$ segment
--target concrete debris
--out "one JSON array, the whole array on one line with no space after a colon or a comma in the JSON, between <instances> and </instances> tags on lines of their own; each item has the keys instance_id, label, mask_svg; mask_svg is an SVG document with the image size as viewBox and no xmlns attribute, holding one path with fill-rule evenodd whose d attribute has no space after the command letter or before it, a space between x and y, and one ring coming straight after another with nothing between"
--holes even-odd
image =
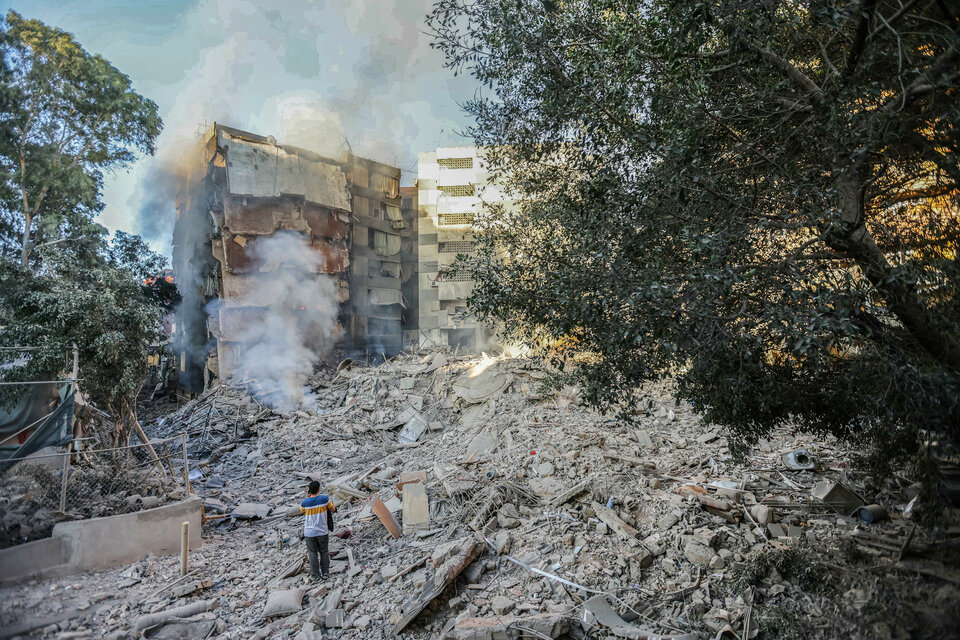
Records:
<instances>
[{"instance_id":1,"label":"concrete debris","mask_svg":"<svg viewBox=\"0 0 960 640\"><path fill-rule=\"evenodd\" d=\"M169 619L156 626L144 630L142 637L152 640L203 640L209 637L218 626L219 621L214 613L208 612L185 618Z\"/></svg>"},{"instance_id":2,"label":"concrete debris","mask_svg":"<svg viewBox=\"0 0 960 640\"><path fill-rule=\"evenodd\" d=\"M266 504L243 503L236 506L230 513L231 516L238 519L246 519L265 518L271 513L271 506Z\"/></svg>"},{"instance_id":3,"label":"concrete debris","mask_svg":"<svg viewBox=\"0 0 960 640\"><path fill-rule=\"evenodd\" d=\"M501 639L510 640L531 637L558 639L567 636L570 629L570 617L557 613L540 613L532 615L516 616L508 615L483 618L473 618L469 617L457 619L452 627L443 634L442 638L452 640L486 640Z\"/></svg>"},{"instance_id":4,"label":"concrete debris","mask_svg":"<svg viewBox=\"0 0 960 640\"><path fill-rule=\"evenodd\" d=\"M393 633L397 634L404 630L413 620L420 613L456 579L460 574L479 554L482 549L482 543L472 536L451 542L436 549L433 559L435 567L433 575L427 579L419 593L406 601L391 618L393 625Z\"/></svg>"},{"instance_id":5,"label":"concrete debris","mask_svg":"<svg viewBox=\"0 0 960 640\"><path fill-rule=\"evenodd\" d=\"M405 483L402 492L402 498L403 507L402 512L403 534L408 535L430 528L430 515L429 502L425 485L421 482Z\"/></svg>"},{"instance_id":6,"label":"concrete debris","mask_svg":"<svg viewBox=\"0 0 960 640\"><path fill-rule=\"evenodd\" d=\"M849 516L862 506L860 477L843 466L845 453L782 429L748 453L745 461L734 459L721 430L704 425L688 403L677 401L669 381L645 386L646 409L631 426L578 405L575 387L556 391L541 383L546 373L530 360L434 353L400 356L376 367L348 366L316 373L298 410L283 414L262 407L241 387L217 387L146 427L152 438L189 432L188 463L206 478L192 484L205 509L204 547L190 550L190 576L181 576L177 557L147 557L123 568L23 587L23 595L0 590L0 601L19 616L53 616L51 586L63 601L96 615L97 637L130 638L147 628L192 638L203 632L220 640L282 637L303 639L372 640L403 632L404 637L464 640L529 637L707 638L781 600L800 594L798 586L774 575L749 596L734 592L733 571L762 552L795 547L810 540L853 538L866 551L892 558L924 548L922 533L908 539L903 506L920 492L909 484L869 495L889 515L868 525ZM318 480L336 504L329 578L316 585L306 576L299 505L311 480ZM796 470L784 470L783 452L803 451L820 466ZM301 599L265 617L267 602L275 592L299 592ZM0 518L20 518L20 492L4 493ZM609 602L595 593L617 593L619 600ZM0 627L20 621L9 615L0 619ZM116 500L140 503L128 491Z\"/></svg>"},{"instance_id":7,"label":"concrete debris","mask_svg":"<svg viewBox=\"0 0 960 640\"><path fill-rule=\"evenodd\" d=\"M622 538L635 541L640 532L626 523L611 509L594 502L591 505L598 518L608 527Z\"/></svg>"},{"instance_id":8,"label":"concrete debris","mask_svg":"<svg viewBox=\"0 0 960 640\"><path fill-rule=\"evenodd\" d=\"M141 616L136 621L134 628L135 633L138 634L148 629L154 628L168 621L189 618L198 614L210 611L217 607L219 602L218 599L212 599L198 601L193 603Z\"/></svg>"},{"instance_id":9,"label":"concrete debris","mask_svg":"<svg viewBox=\"0 0 960 640\"><path fill-rule=\"evenodd\" d=\"M668 635L661 635L625 621L611 606L604 595L597 595L586 601L583 607L583 621L589 630L596 625L609 629L615 636L634 640L696 640L696 636L692 634Z\"/></svg>"},{"instance_id":10,"label":"concrete debris","mask_svg":"<svg viewBox=\"0 0 960 640\"><path fill-rule=\"evenodd\" d=\"M409 443L416 442L420 437L429 428L429 423L420 413L416 414L407 421L397 438L397 442L404 443Z\"/></svg>"},{"instance_id":11,"label":"concrete debris","mask_svg":"<svg viewBox=\"0 0 960 640\"><path fill-rule=\"evenodd\" d=\"M490 366L476 374L469 374L460 378L453 386L453 392L460 399L469 404L480 403L503 390L513 381L512 376L500 372L496 366ZM475 368L483 366L478 364Z\"/></svg>"}]
</instances>

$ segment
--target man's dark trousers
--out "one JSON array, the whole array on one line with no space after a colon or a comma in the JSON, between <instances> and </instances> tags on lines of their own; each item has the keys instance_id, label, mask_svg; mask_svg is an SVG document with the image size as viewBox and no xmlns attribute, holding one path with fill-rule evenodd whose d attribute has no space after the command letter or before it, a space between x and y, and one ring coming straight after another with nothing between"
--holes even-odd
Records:
<instances>
[{"instance_id":1,"label":"man's dark trousers","mask_svg":"<svg viewBox=\"0 0 960 640\"><path fill-rule=\"evenodd\" d=\"M305 537L311 574L311 578L321 578L321 572L325 577L329 572L330 560L328 551L329 535L311 536ZM318 552L320 556L318 569Z\"/></svg>"}]
</instances>

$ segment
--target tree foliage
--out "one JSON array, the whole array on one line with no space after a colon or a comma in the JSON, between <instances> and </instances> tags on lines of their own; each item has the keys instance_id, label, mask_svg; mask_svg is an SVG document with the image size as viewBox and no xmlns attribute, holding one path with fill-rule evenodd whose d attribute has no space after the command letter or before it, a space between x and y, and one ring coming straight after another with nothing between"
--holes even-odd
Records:
<instances>
[{"instance_id":1,"label":"tree foliage","mask_svg":"<svg viewBox=\"0 0 960 640\"><path fill-rule=\"evenodd\" d=\"M960 10L940 0L767 0L762 2L707 0L575 0L546 3L511 0L439 0L428 20L451 68L472 73L486 88L465 106L476 119L470 133L486 150L493 177L504 183L515 200L508 206L490 206L478 219L481 237L477 253L459 263L478 279L470 303L478 316L499 322L509 337L542 348L563 343L562 355L579 354L579 365L570 375L584 386L586 400L599 406L628 405L639 382L677 374L681 391L710 422L725 424L743 445L781 423L866 443L885 455L915 451L922 429L956 443L960 416L960 324L957 253L960 236Z\"/></svg>"},{"instance_id":2,"label":"tree foliage","mask_svg":"<svg viewBox=\"0 0 960 640\"><path fill-rule=\"evenodd\" d=\"M129 252L120 260L116 254L128 251L130 246L117 239L94 259L78 259L67 253L47 256L42 270L36 271L13 260L0 260L0 307L3 311L4 330L0 335L0 346L33 346L19 365L4 369L3 378L9 380L29 380L48 379L70 369L74 344L79 352L81 388L94 402L119 414L121 404L132 401L148 373L147 348L157 338L164 307L146 293L139 270L141 263L162 262L162 258L142 245L136 261L131 267Z\"/></svg>"},{"instance_id":3,"label":"tree foliage","mask_svg":"<svg viewBox=\"0 0 960 640\"><path fill-rule=\"evenodd\" d=\"M28 265L33 247L45 242L97 232L91 221L101 209L100 192L104 172L121 168L134 160L137 152L154 153L154 141L162 126L155 104L132 90L130 80L101 56L88 54L70 34L10 11L0 26L0 160L3 166L3 183L0 189L0 248L5 254L17 249L22 263Z\"/></svg>"},{"instance_id":4,"label":"tree foliage","mask_svg":"<svg viewBox=\"0 0 960 640\"><path fill-rule=\"evenodd\" d=\"M71 371L74 344L79 352L80 387L87 397L110 411L118 423L117 439L134 418L134 400L147 372L147 348L157 337L164 309L175 302L175 292L146 286L144 280L161 274L165 262L138 237L118 231L112 241L95 217L102 210L101 189L104 172L127 166L140 153L151 153L162 125L154 103L134 92L128 79L101 56L87 53L70 34L10 11L0 26L0 157L4 177L0 182L0 347L5 347L0 379L8 381L40 380L63 377ZM22 387L6 386L2 390L8 404L24 391Z\"/></svg>"}]
</instances>

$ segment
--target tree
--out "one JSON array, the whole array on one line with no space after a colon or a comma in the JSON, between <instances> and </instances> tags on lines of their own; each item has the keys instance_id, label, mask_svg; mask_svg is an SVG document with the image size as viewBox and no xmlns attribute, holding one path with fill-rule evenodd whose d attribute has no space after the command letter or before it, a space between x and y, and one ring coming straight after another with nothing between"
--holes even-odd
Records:
<instances>
[{"instance_id":1,"label":"tree","mask_svg":"<svg viewBox=\"0 0 960 640\"><path fill-rule=\"evenodd\" d=\"M29 264L33 248L41 243L92 233L91 220L101 210L100 194L103 172L123 167L133 161L137 152L154 153L154 141L162 126L155 103L133 91L130 80L101 56L87 53L70 34L10 11L0 26L0 102L4 108L0 117L0 154L4 166L2 246L5 252L16 246L23 266Z\"/></svg>"},{"instance_id":2,"label":"tree","mask_svg":"<svg viewBox=\"0 0 960 640\"><path fill-rule=\"evenodd\" d=\"M439 0L428 20L451 68L472 73L488 91L468 103L477 144L487 145L491 172L514 194L513 206L489 207L478 219L481 237L476 254L459 260L478 280L469 303L479 317L500 322L509 337L543 348L563 342L562 356L578 356L578 366L567 375L583 385L587 402L631 410L638 383L677 374L680 392L710 421L728 426L738 445L749 444L778 424L859 441L885 462L915 450L924 432L956 444L960 414L960 325L957 254L960 237L960 15L944 0L838 0L735 2L704 0L576 0L554 3L507 0Z\"/></svg>"},{"instance_id":3,"label":"tree","mask_svg":"<svg viewBox=\"0 0 960 640\"><path fill-rule=\"evenodd\" d=\"M142 246L133 268L117 261L115 254L130 249L121 237L94 259L77 259L70 254L46 255L43 269L38 272L13 260L0 260L0 307L3 311L4 330L0 335L0 344L7 347L22 346L34 347L17 365L7 367L2 374L4 380L44 380L70 369L69 356L76 344L79 354L79 386L89 399L109 412L118 427L114 435L117 444L128 438L136 420L135 399L148 372L147 349L157 339L164 309L145 289L136 264L163 260Z\"/></svg>"},{"instance_id":4,"label":"tree","mask_svg":"<svg viewBox=\"0 0 960 640\"><path fill-rule=\"evenodd\" d=\"M138 153L151 153L162 125L155 104L132 90L129 79L100 56L87 53L69 34L11 11L0 27L0 160L4 170L0 191L0 345L8 349L28 346L19 359L5 361L0 378L6 381L41 380L61 376L70 369L74 344L79 352L81 388L90 400L109 410L116 423L115 441L125 439L136 425L135 400L147 372L147 349L158 336L162 316L176 293L145 286L147 277L161 275L165 259L153 253L139 237L118 232L112 242L95 218L102 208L100 196L103 173L130 164ZM8 404L24 389L8 385L2 389Z\"/></svg>"}]
</instances>

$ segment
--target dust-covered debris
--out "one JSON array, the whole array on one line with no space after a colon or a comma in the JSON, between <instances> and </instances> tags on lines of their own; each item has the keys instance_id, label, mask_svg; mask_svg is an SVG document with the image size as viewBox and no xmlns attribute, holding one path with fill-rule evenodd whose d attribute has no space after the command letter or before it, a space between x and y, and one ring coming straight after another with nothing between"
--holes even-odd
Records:
<instances>
[{"instance_id":1,"label":"dust-covered debris","mask_svg":"<svg viewBox=\"0 0 960 640\"><path fill-rule=\"evenodd\" d=\"M281 414L260 405L242 389L218 387L149 426L154 437L189 431L189 460L206 513L205 546L191 553L190 589L164 588L179 579L177 558L148 558L129 567L2 592L4 625L85 606L84 615L56 625L58 632L94 628L105 637L127 637L140 617L215 598L213 637L381 638L390 636L472 638L532 636L610 637L623 633L711 639L728 628L749 638L807 616L827 638L850 628L850 610L866 616L884 592L835 591L864 571L827 575L827 565L863 559L914 580L930 567L919 560L932 541L903 516L910 498L921 499L909 481L894 479L877 491L850 469L848 452L834 444L780 430L739 462L732 457L721 431L701 421L688 404L676 401L669 382L642 389L636 425L580 407L575 387L553 391L541 384L545 373L529 360L436 354L401 356L374 368L348 367L315 375L298 410ZM299 503L311 478L321 481L337 506L334 534L330 537L331 577L322 585L306 581ZM881 504L889 518L868 525L820 498L842 486L858 503ZM276 618L262 615L271 593L302 589L300 604ZM818 464L798 471L785 462L784 454L801 450ZM94 594L116 591L122 600L98 607L91 604ZM940 603L956 603L956 592L935 584ZM190 629L204 629L202 617Z\"/></svg>"}]
</instances>

